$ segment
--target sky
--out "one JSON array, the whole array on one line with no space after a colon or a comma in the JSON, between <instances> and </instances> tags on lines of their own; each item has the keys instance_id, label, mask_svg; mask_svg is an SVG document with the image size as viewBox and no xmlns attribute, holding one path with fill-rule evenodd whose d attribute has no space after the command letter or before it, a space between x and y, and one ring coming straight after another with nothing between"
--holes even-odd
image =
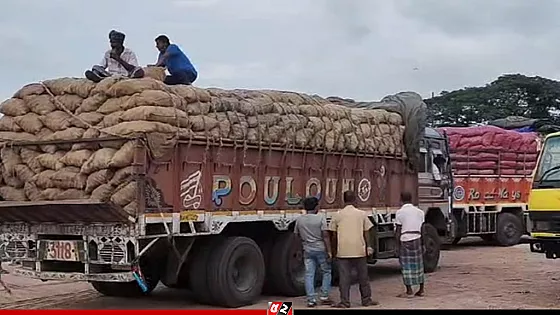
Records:
<instances>
[{"instance_id":1,"label":"sky","mask_svg":"<svg viewBox=\"0 0 560 315\"><path fill-rule=\"evenodd\" d=\"M0 15L0 99L10 98L23 84L63 76L80 77L86 69L99 62L108 47L108 31L115 29L126 33L125 45L135 51L141 64L155 63L157 56L154 39L158 34L166 34L187 53L199 72L195 86L208 87L286 90L369 101L402 91L414 91L427 98L433 93L486 84L504 73L520 73L560 79L560 0L533 1L529 0L199 0L118 1L47 0L3 0Z\"/></svg>"}]
</instances>

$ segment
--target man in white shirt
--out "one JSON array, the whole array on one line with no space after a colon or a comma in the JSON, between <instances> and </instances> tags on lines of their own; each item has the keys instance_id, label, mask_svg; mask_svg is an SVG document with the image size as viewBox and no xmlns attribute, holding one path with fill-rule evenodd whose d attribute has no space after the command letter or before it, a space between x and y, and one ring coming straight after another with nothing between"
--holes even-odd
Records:
<instances>
[{"instance_id":1,"label":"man in white shirt","mask_svg":"<svg viewBox=\"0 0 560 315\"><path fill-rule=\"evenodd\" d=\"M124 47L125 34L114 30L109 33L109 38L111 49L107 51L99 65L96 65L90 70L85 71L85 77L94 82L99 82L104 78L116 75L134 78L140 78L144 76L144 72L142 68L138 66L137 58L134 52L128 48Z\"/></svg>"},{"instance_id":2,"label":"man in white shirt","mask_svg":"<svg viewBox=\"0 0 560 315\"><path fill-rule=\"evenodd\" d=\"M396 213L395 223L396 227L396 234L397 252L399 255L399 260L404 283L406 290L406 294L400 294L399 297L411 297L424 295L424 280L423 251L422 228L424 221L424 212L420 209L412 205L412 198L411 194L407 192L402 192L401 199L403 205ZM419 285L419 289L414 295L412 286Z\"/></svg>"}]
</instances>

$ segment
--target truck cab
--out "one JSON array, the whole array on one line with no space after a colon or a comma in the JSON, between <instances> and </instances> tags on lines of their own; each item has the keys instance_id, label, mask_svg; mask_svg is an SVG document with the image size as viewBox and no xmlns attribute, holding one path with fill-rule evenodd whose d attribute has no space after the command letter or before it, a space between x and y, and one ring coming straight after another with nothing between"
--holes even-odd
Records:
<instances>
[{"instance_id":1,"label":"truck cab","mask_svg":"<svg viewBox=\"0 0 560 315\"><path fill-rule=\"evenodd\" d=\"M532 186L529 199L529 219L528 226L531 236L530 243L531 251L537 253L544 253L548 259L555 259L560 257L560 132L548 135L545 139L534 174Z\"/></svg>"}]
</instances>

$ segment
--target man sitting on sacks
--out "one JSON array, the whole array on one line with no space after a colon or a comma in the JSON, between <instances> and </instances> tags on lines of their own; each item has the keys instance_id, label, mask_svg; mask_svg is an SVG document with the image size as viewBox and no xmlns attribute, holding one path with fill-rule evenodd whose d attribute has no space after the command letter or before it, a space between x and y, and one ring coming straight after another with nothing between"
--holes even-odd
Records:
<instances>
[{"instance_id":1,"label":"man sitting on sacks","mask_svg":"<svg viewBox=\"0 0 560 315\"><path fill-rule=\"evenodd\" d=\"M198 75L196 70L190 60L176 44L171 44L169 38L164 35L160 35L155 39L156 47L160 52L157 63L149 66L162 67L166 67L170 74L165 78L164 83L171 85L176 85L180 84L191 85L196 80Z\"/></svg>"},{"instance_id":2,"label":"man sitting on sacks","mask_svg":"<svg viewBox=\"0 0 560 315\"><path fill-rule=\"evenodd\" d=\"M128 48L124 47L125 34L114 30L109 33L109 40L111 49L106 52L103 59L99 65L95 65L92 69L85 72L85 77L94 82L99 82L104 78L116 75L126 76L132 78L141 78L144 76L144 72L142 68L138 66L137 58L134 52Z\"/></svg>"}]
</instances>

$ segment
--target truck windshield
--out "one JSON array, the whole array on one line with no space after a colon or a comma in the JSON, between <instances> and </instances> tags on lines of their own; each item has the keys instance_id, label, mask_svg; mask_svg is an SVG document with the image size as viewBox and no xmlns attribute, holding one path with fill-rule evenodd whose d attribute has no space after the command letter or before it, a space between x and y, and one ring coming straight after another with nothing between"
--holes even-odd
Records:
<instances>
[{"instance_id":1,"label":"truck windshield","mask_svg":"<svg viewBox=\"0 0 560 315\"><path fill-rule=\"evenodd\" d=\"M542 151L542 155L538 166L537 171L535 178L535 182L560 182L560 136L547 139L545 143Z\"/></svg>"}]
</instances>

